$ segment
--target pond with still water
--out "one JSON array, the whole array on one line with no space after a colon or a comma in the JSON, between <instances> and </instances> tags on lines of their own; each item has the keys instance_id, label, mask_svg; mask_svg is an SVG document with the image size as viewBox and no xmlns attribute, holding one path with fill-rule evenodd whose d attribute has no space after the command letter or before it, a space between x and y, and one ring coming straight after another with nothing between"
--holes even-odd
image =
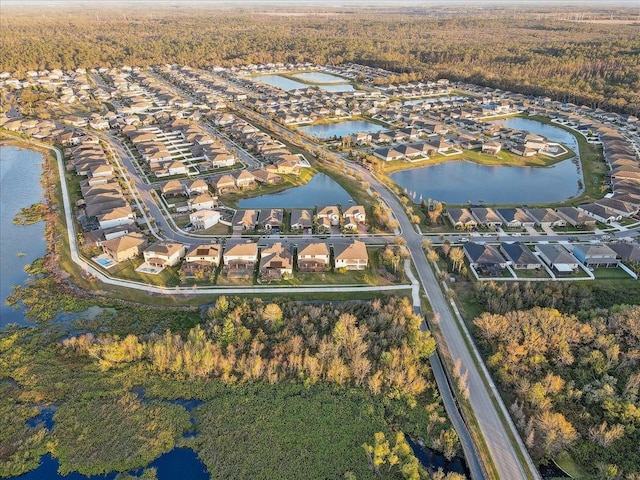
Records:
<instances>
[{"instance_id":1,"label":"pond with still water","mask_svg":"<svg viewBox=\"0 0 640 480\"><path fill-rule=\"evenodd\" d=\"M237 202L240 208L312 208L316 206L339 204L346 206L353 201L350 195L336 182L328 176L318 172L307 184L297 187L291 188L279 193L264 195L253 198L244 199Z\"/></svg>"},{"instance_id":2,"label":"pond with still water","mask_svg":"<svg viewBox=\"0 0 640 480\"><path fill-rule=\"evenodd\" d=\"M334 137L339 138L359 132L375 133L386 129L385 127L365 120L351 120L341 122L325 124L312 125L301 127L298 130L323 140L329 139Z\"/></svg>"},{"instance_id":3,"label":"pond with still water","mask_svg":"<svg viewBox=\"0 0 640 480\"><path fill-rule=\"evenodd\" d=\"M292 75L293 77L309 83L316 84L327 84L346 83L350 82L348 80L334 75L318 72L306 72Z\"/></svg>"},{"instance_id":4,"label":"pond with still water","mask_svg":"<svg viewBox=\"0 0 640 480\"><path fill-rule=\"evenodd\" d=\"M453 204L484 202L491 204L535 204L560 202L576 196L580 194L583 178L579 164L571 160L566 160L549 167L522 167L481 165L466 161L453 161L396 172L389 176L417 202L429 198ZM578 152L577 140L571 133L556 127L525 118L512 118L498 121L509 127L545 136L552 141L563 143L574 151Z\"/></svg>"},{"instance_id":5,"label":"pond with still water","mask_svg":"<svg viewBox=\"0 0 640 480\"><path fill-rule=\"evenodd\" d=\"M342 84L327 84L313 85L299 82L289 78L278 75L260 75L252 77L252 78L261 82L283 90L288 91L300 89L304 89L315 86L319 87L322 90L336 92L353 91L354 87L348 83Z\"/></svg>"}]
</instances>

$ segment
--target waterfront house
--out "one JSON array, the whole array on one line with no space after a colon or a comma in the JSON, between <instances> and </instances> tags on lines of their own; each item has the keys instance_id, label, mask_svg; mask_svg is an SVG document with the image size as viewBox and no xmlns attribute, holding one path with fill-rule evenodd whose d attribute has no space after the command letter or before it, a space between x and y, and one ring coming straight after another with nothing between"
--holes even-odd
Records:
<instances>
[{"instance_id":1,"label":"waterfront house","mask_svg":"<svg viewBox=\"0 0 640 480\"><path fill-rule=\"evenodd\" d=\"M279 231L282 229L284 213L283 209L267 209L262 211L258 224L260 229L271 231Z\"/></svg>"},{"instance_id":2,"label":"waterfront house","mask_svg":"<svg viewBox=\"0 0 640 480\"><path fill-rule=\"evenodd\" d=\"M330 226L338 226L340 223L340 213L337 205L331 205L329 206L319 207L317 213L316 217L320 225L320 221L326 219L329 221Z\"/></svg>"},{"instance_id":3,"label":"waterfront house","mask_svg":"<svg viewBox=\"0 0 640 480\"><path fill-rule=\"evenodd\" d=\"M494 209L490 208L482 207L473 207L469 209L472 215L477 222L477 224L485 227L495 229L501 226L503 221L497 214Z\"/></svg>"},{"instance_id":4,"label":"waterfront house","mask_svg":"<svg viewBox=\"0 0 640 480\"><path fill-rule=\"evenodd\" d=\"M451 208L447 210L447 216L454 228L459 229L471 229L477 227L477 222L471 213L469 209L463 208Z\"/></svg>"},{"instance_id":5,"label":"waterfront house","mask_svg":"<svg viewBox=\"0 0 640 480\"><path fill-rule=\"evenodd\" d=\"M526 210L530 217L534 219L536 225L543 227L562 227L566 226L566 221L559 216L553 209L547 208L530 208Z\"/></svg>"},{"instance_id":6,"label":"waterfront house","mask_svg":"<svg viewBox=\"0 0 640 480\"><path fill-rule=\"evenodd\" d=\"M139 255L147 243L146 237L140 233L136 232L133 232L102 242L102 251L116 262L121 262Z\"/></svg>"},{"instance_id":7,"label":"waterfront house","mask_svg":"<svg viewBox=\"0 0 640 480\"><path fill-rule=\"evenodd\" d=\"M292 230L300 230L311 229L313 226L313 217L311 211L307 209L295 209L291 211L291 219L290 224Z\"/></svg>"},{"instance_id":8,"label":"waterfront house","mask_svg":"<svg viewBox=\"0 0 640 480\"><path fill-rule=\"evenodd\" d=\"M592 228L596 226L596 220L585 213L581 211L575 207L560 207L556 209L556 213L562 218L569 224L575 227L579 227Z\"/></svg>"}]
</instances>

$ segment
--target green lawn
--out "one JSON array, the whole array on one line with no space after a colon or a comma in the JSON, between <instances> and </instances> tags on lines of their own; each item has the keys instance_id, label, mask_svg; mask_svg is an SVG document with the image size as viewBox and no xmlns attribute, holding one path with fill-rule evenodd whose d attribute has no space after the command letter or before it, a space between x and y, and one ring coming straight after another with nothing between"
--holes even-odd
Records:
<instances>
[{"instance_id":1,"label":"green lawn","mask_svg":"<svg viewBox=\"0 0 640 480\"><path fill-rule=\"evenodd\" d=\"M619 268L596 268L592 271L597 280L627 280L631 278L625 271Z\"/></svg>"}]
</instances>

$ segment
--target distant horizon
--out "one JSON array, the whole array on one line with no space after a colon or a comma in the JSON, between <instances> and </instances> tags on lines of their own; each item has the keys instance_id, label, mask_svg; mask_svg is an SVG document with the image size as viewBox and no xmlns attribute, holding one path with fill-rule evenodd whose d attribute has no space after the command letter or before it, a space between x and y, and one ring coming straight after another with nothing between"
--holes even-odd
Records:
<instances>
[{"instance_id":1,"label":"distant horizon","mask_svg":"<svg viewBox=\"0 0 640 480\"><path fill-rule=\"evenodd\" d=\"M53 7L76 6L94 7L99 6L122 5L137 6L143 3L152 3L158 6L171 6L175 7L186 6L213 6L242 8L248 6L290 7L317 7L338 8L361 7L396 7L401 6L414 7L443 6L504 7L514 6L549 7L578 7L586 9L618 7L637 8L640 14L640 5L637 0L470 0L332 0L326 1L316 0L169 0L26 0L2 0L2 7L15 6L48 6Z\"/></svg>"}]
</instances>

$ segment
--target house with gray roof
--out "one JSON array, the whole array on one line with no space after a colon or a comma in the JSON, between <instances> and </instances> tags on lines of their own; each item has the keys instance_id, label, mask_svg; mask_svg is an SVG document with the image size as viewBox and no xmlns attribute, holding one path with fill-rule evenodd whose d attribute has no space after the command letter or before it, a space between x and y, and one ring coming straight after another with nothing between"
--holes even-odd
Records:
<instances>
[{"instance_id":1,"label":"house with gray roof","mask_svg":"<svg viewBox=\"0 0 640 480\"><path fill-rule=\"evenodd\" d=\"M487 244L481 244L473 242L464 243L463 250L472 268L484 274L499 275L506 266L508 262L495 247Z\"/></svg>"},{"instance_id":2,"label":"house with gray roof","mask_svg":"<svg viewBox=\"0 0 640 480\"><path fill-rule=\"evenodd\" d=\"M562 246L558 244L537 244L535 248L546 265L550 266L557 274L571 274L579 268L579 261Z\"/></svg>"},{"instance_id":3,"label":"house with gray roof","mask_svg":"<svg viewBox=\"0 0 640 480\"><path fill-rule=\"evenodd\" d=\"M573 254L580 262L589 267L616 267L618 264L617 253L608 246L606 245L575 245L573 249Z\"/></svg>"},{"instance_id":4,"label":"house with gray roof","mask_svg":"<svg viewBox=\"0 0 640 480\"><path fill-rule=\"evenodd\" d=\"M500 248L505 257L509 260L509 264L515 269L539 269L542 265L542 261L535 255L531 251L523 242L515 242L513 243L501 243Z\"/></svg>"}]
</instances>

